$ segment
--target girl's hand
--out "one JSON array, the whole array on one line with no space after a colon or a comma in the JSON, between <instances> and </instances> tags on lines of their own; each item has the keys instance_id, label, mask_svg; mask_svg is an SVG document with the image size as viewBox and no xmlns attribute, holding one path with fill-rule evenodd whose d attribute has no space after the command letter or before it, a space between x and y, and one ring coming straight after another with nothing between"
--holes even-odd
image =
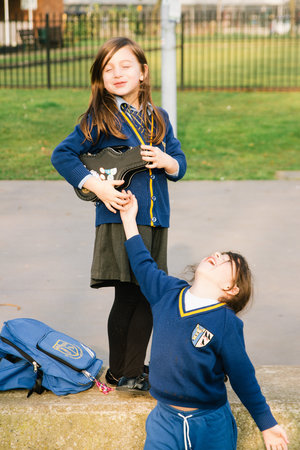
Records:
<instances>
[{"instance_id":1,"label":"girl's hand","mask_svg":"<svg viewBox=\"0 0 300 450\"><path fill-rule=\"evenodd\" d=\"M125 233L127 239L129 239L134 236L138 234L139 234L138 228L136 222L136 217L138 210L138 204L135 196L129 191L128 192L129 196L129 200L128 202L120 212L121 220L122 220Z\"/></svg>"},{"instance_id":2,"label":"girl's hand","mask_svg":"<svg viewBox=\"0 0 300 450\"><path fill-rule=\"evenodd\" d=\"M287 444L289 443L285 430L280 426L279 425L275 425L274 427L262 431L262 434L264 439L265 445L267 450L287 450L288 448Z\"/></svg>"},{"instance_id":3,"label":"girl's hand","mask_svg":"<svg viewBox=\"0 0 300 450\"><path fill-rule=\"evenodd\" d=\"M97 196L105 205L111 212L116 213L116 210L122 210L127 203L129 199L128 194L124 191L120 192L114 188L116 186L120 186L125 182L122 180L100 180L92 176L87 179L83 186L85 188L95 193Z\"/></svg>"},{"instance_id":4,"label":"girl's hand","mask_svg":"<svg viewBox=\"0 0 300 450\"><path fill-rule=\"evenodd\" d=\"M135 221L138 210L138 203L135 196L132 192L128 190L127 194L129 198L127 203L120 212L122 223L126 222ZM125 193L124 189L122 192Z\"/></svg>"},{"instance_id":5,"label":"girl's hand","mask_svg":"<svg viewBox=\"0 0 300 450\"><path fill-rule=\"evenodd\" d=\"M177 172L179 167L178 162L172 157L158 148L159 147L155 147L148 145L141 145L142 150L141 153L142 159L149 163L145 166L149 169L157 168L160 169L164 169L168 174L172 174Z\"/></svg>"}]
</instances>

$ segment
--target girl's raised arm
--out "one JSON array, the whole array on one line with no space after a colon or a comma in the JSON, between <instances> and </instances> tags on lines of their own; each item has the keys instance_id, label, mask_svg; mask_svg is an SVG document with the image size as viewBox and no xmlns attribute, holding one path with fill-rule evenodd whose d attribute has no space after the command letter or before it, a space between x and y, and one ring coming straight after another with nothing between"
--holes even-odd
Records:
<instances>
[{"instance_id":1,"label":"girl's raised arm","mask_svg":"<svg viewBox=\"0 0 300 450\"><path fill-rule=\"evenodd\" d=\"M136 217L138 210L138 204L135 196L128 189L127 195L129 196L127 204L120 213L126 237L126 239L129 239L134 236L139 234L139 233L136 221ZM121 193L125 193L124 189Z\"/></svg>"},{"instance_id":2,"label":"girl's raised arm","mask_svg":"<svg viewBox=\"0 0 300 450\"><path fill-rule=\"evenodd\" d=\"M157 265L146 248L140 236L136 222L136 217L138 206L136 198L130 193L130 200L128 203L120 213L124 228L125 233L127 240L125 244L131 266L132 269L143 293L147 299L152 304L158 302L168 289L179 289L188 284L185 281L169 276L162 270L158 269Z\"/></svg>"}]
</instances>

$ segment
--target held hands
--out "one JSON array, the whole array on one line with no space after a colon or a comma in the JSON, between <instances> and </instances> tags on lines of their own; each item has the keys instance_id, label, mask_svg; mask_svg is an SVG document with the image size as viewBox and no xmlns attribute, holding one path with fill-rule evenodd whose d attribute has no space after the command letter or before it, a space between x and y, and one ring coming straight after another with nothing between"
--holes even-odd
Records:
<instances>
[{"instance_id":1,"label":"held hands","mask_svg":"<svg viewBox=\"0 0 300 450\"><path fill-rule=\"evenodd\" d=\"M105 205L111 212L116 213L116 210L122 210L129 200L129 196L124 190L121 192L116 189L115 190L115 186L120 186L125 182L122 180L100 180L93 177L89 177L84 184L84 187L95 193L97 196Z\"/></svg>"},{"instance_id":2,"label":"held hands","mask_svg":"<svg viewBox=\"0 0 300 450\"><path fill-rule=\"evenodd\" d=\"M105 205L111 212L116 213L116 210L122 210L128 201L128 195L123 189L122 193L115 189L115 186L119 186L125 182L122 180L118 180L112 181L104 180L106 181L101 181L101 185L102 189L99 197Z\"/></svg>"},{"instance_id":3,"label":"held hands","mask_svg":"<svg viewBox=\"0 0 300 450\"><path fill-rule=\"evenodd\" d=\"M264 439L265 445L267 450L287 450L288 448L287 444L289 443L285 430L280 426L279 425L275 425L274 427L262 431L262 434Z\"/></svg>"},{"instance_id":4,"label":"held hands","mask_svg":"<svg viewBox=\"0 0 300 450\"><path fill-rule=\"evenodd\" d=\"M122 220L125 233L127 239L129 239L134 236L138 234L139 234L138 228L136 222L136 217L138 210L138 204L136 198L131 192L131 191L126 192L129 196L129 200L125 206L120 211L121 220ZM121 191L124 192L126 191Z\"/></svg>"},{"instance_id":5,"label":"held hands","mask_svg":"<svg viewBox=\"0 0 300 450\"><path fill-rule=\"evenodd\" d=\"M134 194L133 194L129 189L127 193L128 197L128 200L126 204L122 209L120 212L121 219L123 223L131 222L135 222L136 217L138 210L138 203L136 198ZM126 193L125 192L124 189L122 192Z\"/></svg>"},{"instance_id":6,"label":"held hands","mask_svg":"<svg viewBox=\"0 0 300 450\"><path fill-rule=\"evenodd\" d=\"M178 162L172 157L158 148L159 147L155 147L148 145L141 145L142 150L141 153L142 159L149 163L145 166L149 169L155 169L153 168L164 169L169 174L177 173L178 167Z\"/></svg>"}]
</instances>

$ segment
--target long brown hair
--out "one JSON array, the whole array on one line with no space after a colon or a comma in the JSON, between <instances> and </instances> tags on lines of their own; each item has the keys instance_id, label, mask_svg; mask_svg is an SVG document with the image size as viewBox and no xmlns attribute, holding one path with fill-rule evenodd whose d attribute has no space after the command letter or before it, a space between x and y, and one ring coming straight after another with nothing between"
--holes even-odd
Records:
<instances>
[{"instance_id":1,"label":"long brown hair","mask_svg":"<svg viewBox=\"0 0 300 450\"><path fill-rule=\"evenodd\" d=\"M138 96L139 103L142 108L142 116L146 131L146 137L150 138L151 118L147 112L148 104L152 104L154 127L152 141L155 145L161 143L165 135L166 130L166 126L163 118L157 107L153 103L151 92L149 76L149 71L145 71L145 66L147 62L144 52L139 45L130 39L125 37L117 37L109 40L101 46L92 65L90 70L91 80L91 95L88 110L81 116L80 127L87 140L92 141L91 131L94 125L97 127L97 142L100 136L100 133L111 134L121 139L126 139L126 137L121 131L121 122L117 114L117 108L114 97L104 88L103 77L103 70L113 55L123 47L128 46L139 62L144 76L140 84Z\"/></svg>"}]
</instances>

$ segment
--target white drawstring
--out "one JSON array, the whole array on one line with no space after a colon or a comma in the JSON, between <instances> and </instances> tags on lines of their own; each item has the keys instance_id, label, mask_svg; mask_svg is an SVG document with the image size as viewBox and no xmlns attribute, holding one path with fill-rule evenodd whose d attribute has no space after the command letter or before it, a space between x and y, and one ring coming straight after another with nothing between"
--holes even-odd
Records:
<instances>
[{"instance_id":1,"label":"white drawstring","mask_svg":"<svg viewBox=\"0 0 300 450\"><path fill-rule=\"evenodd\" d=\"M192 415L186 416L183 415L179 413L178 414L182 419L183 417L183 428L184 436L185 450L192 450L191 441L190 442L189 431L189 426L188 421L187 419L192 417ZM188 447L187 445L188 443Z\"/></svg>"}]
</instances>

